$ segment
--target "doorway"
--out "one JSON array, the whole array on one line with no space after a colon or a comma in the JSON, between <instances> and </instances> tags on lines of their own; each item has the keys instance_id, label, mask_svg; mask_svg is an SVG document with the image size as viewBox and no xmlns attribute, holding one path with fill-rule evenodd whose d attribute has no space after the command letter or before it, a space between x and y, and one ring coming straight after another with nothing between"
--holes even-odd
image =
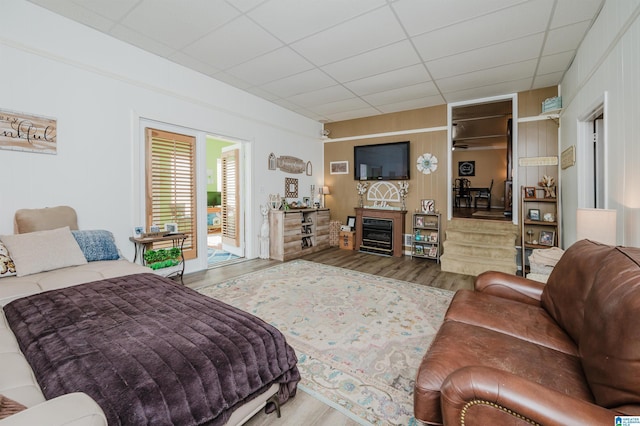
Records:
<instances>
[{"instance_id":1,"label":"doorway","mask_svg":"<svg viewBox=\"0 0 640 426\"><path fill-rule=\"evenodd\" d=\"M207 135L206 142L207 205L207 264L208 268L220 266L239 261L244 259L244 245L242 239L242 207L240 190L241 174L240 153L242 149L241 143L215 136ZM229 160L230 153L234 153L233 162Z\"/></svg>"},{"instance_id":2,"label":"doorway","mask_svg":"<svg viewBox=\"0 0 640 426\"><path fill-rule=\"evenodd\" d=\"M449 104L449 188L449 218L460 218L507 221L513 221L513 203L512 199L514 136L513 130L515 95Z\"/></svg>"},{"instance_id":3,"label":"doorway","mask_svg":"<svg viewBox=\"0 0 640 426\"><path fill-rule=\"evenodd\" d=\"M578 152L582 157L578 163L580 178L577 183L583 187L578 189L582 196L579 202L579 207L590 208L607 208L605 204L606 196L605 197L607 173L605 169L606 159L605 103L603 101L578 120L580 130Z\"/></svg>"}]
</instances>

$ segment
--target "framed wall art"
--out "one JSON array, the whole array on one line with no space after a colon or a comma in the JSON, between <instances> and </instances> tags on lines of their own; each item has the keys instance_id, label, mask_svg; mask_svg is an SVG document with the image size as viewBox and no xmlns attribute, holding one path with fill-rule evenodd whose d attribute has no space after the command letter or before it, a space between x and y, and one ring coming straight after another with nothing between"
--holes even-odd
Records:
<instances>
[{"instance_id":1,"label":"framed wall art","mask_svg":"<svg viewBox=\"0 0 640 426\"><path fill-rule=\"evenodd\" d=\"M349 166L348 168L349 162L347 161L336 161L334 162L330 162L330 174L348 174L349 172Z\"/></svg>"},{"instance_id":2,"label":"framed wall art","mask_svg":"<svg viewBox=\"0 0 640 426\"><path fill-rule=\"evenodd\" d=\"M298 198L298 179L292 178L285 178L285 198Z\"/></svg>"},{"instance_id":3,"label":"framed wall art","mask_svg":"<svg viewBox=\"0 0 640 426\"><path fill-rule=\"evenodd\" d=\"M475 176L475 161L460 161L458 164L458 175L462 177L473 176Z\"/></svg>"}]
</instances>

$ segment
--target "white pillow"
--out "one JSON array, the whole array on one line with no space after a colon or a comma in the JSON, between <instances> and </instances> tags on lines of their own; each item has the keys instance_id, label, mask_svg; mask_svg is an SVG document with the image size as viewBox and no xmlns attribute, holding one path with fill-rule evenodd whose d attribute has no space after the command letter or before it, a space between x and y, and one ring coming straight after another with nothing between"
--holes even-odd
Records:
<instances>
[{"instance_id":1,"label":"white pillow","mask_svg":"<svg viewBox=\"0 0 640 426\"><path fill-rule=\"evenodd\" d=\"M0 278L12 276L16 276L15 265L12 259L8 251L2 242L0 240Z\"/></svg>"},{"instance_id":2,"label":"white pillow","mask_svg":"<svg viewBox=\"0 0 640 426\"><path fill-rule=\"evenodd\" d=\"M5 244L13 260L18 277L71 266L86 264L87 260L68 227L51 230L33 232L24 234L6 235L0 237L1 241Z\"/></svg>"}]
</instances>

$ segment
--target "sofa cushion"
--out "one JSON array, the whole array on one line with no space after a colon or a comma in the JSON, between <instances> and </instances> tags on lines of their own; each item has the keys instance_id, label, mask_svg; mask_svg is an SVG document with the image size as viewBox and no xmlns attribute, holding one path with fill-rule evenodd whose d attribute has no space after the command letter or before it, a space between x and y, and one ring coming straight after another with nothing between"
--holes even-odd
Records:
<instances>
[{"instance_id":1,"label":"sofa cushion","mask_svg":"<svg viewBox=\"0 0 640 426\"><path fill-rule=\"evenodd\" d=\"M77 215L74 209L68 206L59 206L55 207L36 209L23 209L17 210L14 216L14 223L15 233L18 234L61 228L67 226L72 230L78 230L77 219Z\"/></svg>"},{"instance_id":2,"label":"sofa cushion","mask_svg":"<svg viewBox=\"0 0 640 426\"><path fill-rule=\"evenodd\" d=\"M575 243L567 249L556 265L548 279L541 298L542 305L563 330L578 344L584 321L584 304L598 270L602 265L602 260L609 252L613 251L614 247L586 240L582 240Z\"/></svg>"},{"instance_id":3,"label":"sofa cushion","mask_svg":"<svg viewBox=\"0 0 640 426\"><path fill-rule=\"evenodd\" d=\"M85 257L88 262L107 260L117 260L120 256L113 236L111 232L104 230L71 230L72 234L80 247Z\"/></svg>"},{"instance_id":4,"label":"sofa cushion","mask_svg":"<svg viewBox=\"0 0 640 426\"><path fill-rule=\"evenodd\" d=\"M422 360L415 383L414 400L414 412L417 419L428 423L441 424L440 389L445 379L456 370L468 366L481 366L497 368L582 400L593 401L593 397L585 380L579 358L565 353L484 328L447 319L441 327L433 341L429 350Z\"/></svg>"},{"instance_id":5,"label":"sofa cushion","mask_svg":"<svg viewBox=\"0 0 640 426\"><path fill-rule=\"evenodd\" d=\"M567 334L557 324L542 307L523 303L497 296L469 290L458 290L454 296L445 316L445 320L453 320L497 331L527 341L551 348L574 356L578 355L577 346Z\"/></svg>"},{"instance_id":6,"label":"sofa cushion","mask_svg":"<svg viewBox=\"0 0 640 426\"><path fill-rule=\"evenodd\" d=\"M69 227L59 228L59 229L1 236L0 239L7 247L15 264L18 277L55 269L88 263L78 244L71 233Z\"/></svg>"},{"instance_id":7,"label":"sofa cushion","mask_svg":"<svg viewBox=\"0 0 640 426\"><path fill-rule=\"evenodd\" d=\"M640 404L640 387L637 382L640 375L640 322L637 317L640 310L640 248L630 248L618 247L599 262L602 266L595 278L594 284L585 304L585 319L579 346L584 371L598 405L611 408Z\"/></svg>"},{"instance_id":8,"label":"sofa cushion","mask_svg":"<svg viewBox=\"0 0 640 426\"><path fill-rule=\"evenodd\" d=\"M0 278L12 276L16 275L15 265L9 254L8 250L4 244L0 241Z\"/></svg>"}]
</instances>

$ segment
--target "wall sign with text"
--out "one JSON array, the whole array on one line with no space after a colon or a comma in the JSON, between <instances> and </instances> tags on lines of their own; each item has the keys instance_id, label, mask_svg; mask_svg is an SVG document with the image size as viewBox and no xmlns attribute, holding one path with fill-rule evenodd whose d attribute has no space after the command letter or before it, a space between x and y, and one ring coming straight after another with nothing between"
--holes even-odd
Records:
<instances>
[{"instance_id":1,"label":"wall sign with text","mask_svg":"<svg viewBox=\"0 0 640 426\"><path fill-rule=\"evenodd\" d=\"M475 176L475 161L460 161L458 164L458 175L461 176Z\"/></svg>"},{"instance_id":2,"label":"wall sign with text","mask_svg":"<svg viewBox=\"0 0 640 426\"><path fill-rule=\"evenodd\" d=\"M0 110L0 149L55 154L57 153L57 123L55 119L4 110Z\"/></svg>"}]
</instances>

